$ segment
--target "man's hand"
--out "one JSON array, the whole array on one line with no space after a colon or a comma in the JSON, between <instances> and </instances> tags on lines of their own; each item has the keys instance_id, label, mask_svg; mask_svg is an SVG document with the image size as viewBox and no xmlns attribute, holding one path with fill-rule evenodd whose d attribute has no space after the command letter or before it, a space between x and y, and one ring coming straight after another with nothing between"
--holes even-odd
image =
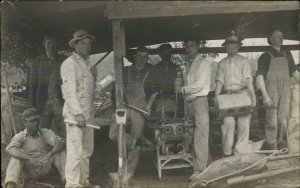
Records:
<instances>
[{"instance_id":1,"label":"man's hand","mask_svg":"<svg viewBox=\"0 0 300 188\"><path fill-rule=\"evenodd\" d=\"M252 100L252 106L255 107L256 105L256 96L254 95L251 100Z\"/></svg>"},{"instance_id":2,"label":"man's hand","mask_svg":"<svg viewBox=\"0 0 300 188\"><path fill-rule=\"evenodd\" d=\"M51 152L48 153L48 154L40 158L39 159L40 162L46 164L44 163L48 163L50 161L51 157Z\"/></svg>"},{"instance_id":3,"label":"man's hand","mask_svg":"<svg viewBox=\"0 0 300 188\"><path fill-rule=\"evenodd\" d=\"M86 120L83 114L77 114L79 115L75 115L75 120L78 124L76 125L79 127L85 127L86 125Z\"/></svg>"},{"instance_id":4,"label":"man's hand","mask_svg":"<svg viewBox=\"0 0 300 188\"><path fill-rule=\"evenodd\" d=\"M29 158L29 163L33 165L34 168L39 168L42 164L40 161L32 157Z\"/></svg>"},{"instance_id":5,"label":"man's hand","mask_svg":"<svg viewBox=\"0 0 300 188\"><path fill-rule=\"evenodd\" d=\"M273 104L272 100L268 95L264 95L263 97L263 101L264 105L268 106L272 106Z\"/></svg>"},{"instance_id":6,"label":"man's hand","mask_svg":"<svg viewBox=\"0 0 300 188\"><path fill-rule=\"evenodd\" d=\"M145 107L145 111L146 111L148 116L152 115L151 114L151 106L146 105L148 106Z\"/></svg>"}]
</instances>

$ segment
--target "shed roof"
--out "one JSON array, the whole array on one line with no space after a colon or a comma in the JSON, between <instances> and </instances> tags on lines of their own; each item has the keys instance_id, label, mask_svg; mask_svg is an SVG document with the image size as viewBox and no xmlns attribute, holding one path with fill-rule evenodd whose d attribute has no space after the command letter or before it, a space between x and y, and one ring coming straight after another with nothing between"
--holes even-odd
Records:
<instances>
[{"instance_id":1,"label":"shed roof","mask_svg":"<svg viewBox=\"0 0 300 188\"><path fill-rule=\"evenodd\" d=\"M2 32L15 30L21 32L33 40L40 41L44 32L48 32L56 34L61 44L66 47L74 31L78 29L84 28L97 37L94 47L94 52L102 52L112 50L111 19L124 19L126 32L126 47L132 47L167 42L184 40L187 36L194 37L205 40L222 39L233 29L237 29L247 38L259 38L266 37L270 30L274 28L279 28L284 31L286 39L299 40L299 35L298 20L299 6L299 2L269 2L265 1L261 2L215 2L180 2L176 1L172 2L168 1L160 2L138 2L134 1L122 2L100 1L15 1L12 5L6 3L2 9L1 23L3 23Z\"/></svg>"}]
</instances>

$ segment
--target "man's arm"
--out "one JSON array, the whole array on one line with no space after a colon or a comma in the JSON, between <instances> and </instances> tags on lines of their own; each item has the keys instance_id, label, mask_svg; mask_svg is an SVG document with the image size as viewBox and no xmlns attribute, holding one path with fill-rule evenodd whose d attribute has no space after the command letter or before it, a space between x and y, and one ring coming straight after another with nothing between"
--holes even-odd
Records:
<instances>
[{"instance_id":1,"label":"man's arm","mask_svg":"<svg viewBox=\"0 0 300 188\"><path fill-rule=\"evenodd\" d=\"M148 102L146 106L146 110L148 113L149 116L151 112L151 108L155 100L158 93L157 92L153 94L152 94L149 98Z\"/></svg>"},{"instance_id":2,"label":"man's arm","mask_svg":"<svg viewBox=\"0 0 300 188\"><path fill-rule=\"evenodd\" d=\"M31 156L30 156L24 152L20 149L16 147L12 147L7 150L7 151L9 155L15 158L26 160L30 160L31 158Z\"/></svg>"},{"instance_id":3,"label":"man's arm","mask_svg":"<svg viewBox=\"0 0 300 188\"><path fill-rule=\"evenodd\" d=\"M252 106L256 106L256 97L252 81L253 80L249 78L245 80L246 84L246 85L248 89L250 92L252 99L251 97L252 102Z\"/></svg>"},{"instance_id":4,"label":"man's arm","mask_svg":"<svg viewBox=\"0 0 300 188\"><path fill-rule=\"evenodd\" d=\"M217 83L215 93L215 100L214 98L215 107L219 106L218 105L218 98L221 92L223 85L224 84L220 81L218 80L216 81Z\"/></svg>"}]
</instances>

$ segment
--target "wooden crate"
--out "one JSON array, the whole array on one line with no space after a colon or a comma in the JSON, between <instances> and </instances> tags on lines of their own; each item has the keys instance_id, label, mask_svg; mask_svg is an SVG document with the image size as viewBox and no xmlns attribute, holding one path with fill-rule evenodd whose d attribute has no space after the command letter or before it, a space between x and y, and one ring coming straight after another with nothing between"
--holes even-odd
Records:
<instances>
[{"instance_id":1,"label":"wooden crate","mask_svg":"<svg viewBox=\"0 0 300 188\"><path fill-rule=\"evenodd\" d=\"M251 113L252 108L251 107L251 99L248 95L247 93L243 93L239 94L227 94L221 95L218 97L219 115L220 116L224 117L227 116L236 116L245 115Z\"/></svg>"}]
</instances>

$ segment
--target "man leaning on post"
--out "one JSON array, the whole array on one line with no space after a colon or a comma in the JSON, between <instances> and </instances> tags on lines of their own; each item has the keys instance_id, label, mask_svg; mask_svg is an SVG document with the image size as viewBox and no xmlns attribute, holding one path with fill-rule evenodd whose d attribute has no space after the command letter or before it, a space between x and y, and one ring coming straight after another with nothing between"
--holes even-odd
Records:
<instances>
[{"instance_id":1,"label":"man leaning on post","mask_svg":"<svg viewBox=\"0 0 300 188\"><path fill-rule=\"evenodd\" d=\"M51 129L40 128L40 115L37 109L33 108L29 108L23 112L22 117L25 126L25 130L15 135L12 140L10 144L7 146L6 150L11 157L7 170L5 181L5 188L16 188L17 186L20 174L22 173L26 179L34 179L42 177L47 175L50 171L53 163L58 170L60 174L62 181L65 182L64 167L65 169L65 141L54 133Z\"/></svg>"},{"instance_id":2,"label":"man leaning on post","mask_svg":"<svg viewBox=\"0 0 300 188\"><path fill-rule=\"evenodd\" d=\"M95 40L95 36L91 35L86 30L79 30L74 33L72 38L69 43L70 47L74 48L74 51L72 55L64 61L61 67L61 75L63 83L62 88L63 96L65 100L63 111L64 119L70 121L77 122L77 124L66 123L67 137L67 154L65 174L66 176L66 187L100 187L91 185L89 181L89 161L94 149L94 128L86 127L86 123L93 118L93 105L94 83L96 79L96 72L94 68L92 68L89 56L91 49L91 43Z\"/></svg>"}]
</instances>

